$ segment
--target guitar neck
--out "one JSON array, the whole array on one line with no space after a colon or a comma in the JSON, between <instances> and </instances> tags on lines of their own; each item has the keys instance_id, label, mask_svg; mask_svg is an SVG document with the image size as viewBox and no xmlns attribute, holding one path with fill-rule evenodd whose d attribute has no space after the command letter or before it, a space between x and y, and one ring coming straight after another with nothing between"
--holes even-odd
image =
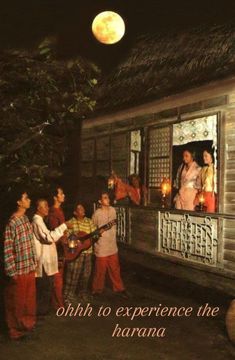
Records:
<instances>
[{"instance_id":1,"label":"guitar neck","mask_svg":"<svg viewBox=\"0 0 235 360\"><path fill-rule=\"evenodd\" d=\"M92 238L96 236L99 236L100 235L100 231L102 230L106 231L110 229L112 229L110 228L116 224L116 220L114 220L100 227L92 232L88 234L83 236L83 237L78 239L78 240L83 241L88 240L86 239Z\"/></svg>"},{"instance_id":2,"label":"guitar neck","mask_svg":"<svg viewBox=\"0 0 235 360\"><path fill-rule=\"evenodd\" d=\"M117 222L116 219L98 228L96 231L104 230L108 230L112 228L116 223Z\"/></svg>"}]
</instances>

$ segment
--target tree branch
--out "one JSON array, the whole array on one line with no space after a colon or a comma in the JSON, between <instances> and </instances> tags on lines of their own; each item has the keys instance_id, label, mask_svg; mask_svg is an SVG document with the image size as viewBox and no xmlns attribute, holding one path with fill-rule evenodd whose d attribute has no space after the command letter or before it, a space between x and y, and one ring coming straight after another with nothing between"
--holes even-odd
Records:
<instances>
[{"instance_id":1,"label":"tree branch","mask_svg":"<svg viewBox=\"0 0 235 360\"><path fill-rule=\"evenodd\" d=\"M43 130L50 124L47 120L46 122L31 128L20 137L12 144L9 146L5 147L4 151L2 153L0 158L0 162L8 156L15 152L24 146L35 138L39 136L43 133Z\"/></svg>"}]
</instances>

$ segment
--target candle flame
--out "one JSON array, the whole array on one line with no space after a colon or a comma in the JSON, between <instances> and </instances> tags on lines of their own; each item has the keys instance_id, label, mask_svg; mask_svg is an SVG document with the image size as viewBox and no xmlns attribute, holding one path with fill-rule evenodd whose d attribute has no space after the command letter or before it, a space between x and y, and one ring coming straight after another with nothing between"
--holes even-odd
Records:
<instances>
[{"instance_id":1,"label":"candle flame","mask_svg":"<svg viewBox=\"0 0 235 360\"><path fill-rule=\"evenodd\" d=\"M200 194L199 198L199 202L200 204L204 204L205 203L205 199L203 194Z\"/></svg>"},{"instance_id":2,"label":"candle flame","mask_svg":"<svg viewBox=\"0 0 235 360\"><path fill-rule=\"evenodd\" d=\"M164 196L168 195L171 191L171 183L170 179L168 179L164 178L161 184L161 191Z\"/></svg>"}]
</instances>

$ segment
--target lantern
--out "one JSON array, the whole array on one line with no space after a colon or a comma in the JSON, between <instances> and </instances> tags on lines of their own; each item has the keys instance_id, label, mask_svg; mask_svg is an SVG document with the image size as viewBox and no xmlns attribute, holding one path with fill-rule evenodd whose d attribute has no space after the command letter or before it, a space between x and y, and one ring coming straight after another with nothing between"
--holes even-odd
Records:
<instances>
[{"instance_id":1,"label":"lantern","mask_svg":"<svg viewBox=\"0 0 235 360\"><path fill-rule=\"evenodd\" d=\"M204 211L205 209L205 198L203 193L200 193L198 197L199 204L198 207L199 211Z\"/></svg>"},{"instance_id":2,"label":"lantern","mask_svg":"<svg viewBox=\"0 0 235 360\"><path fill-rule=\"evenodd\" d=\"M73 253L75 252L75 248L76 248L78 244L77 243L77 239L76 235L72 234L68 237L68 247L70 252Z\"/></svg>"},{"instance_id":3,"label":"lantern","mask_svg":"<svg viewBox=\"0 0 235 360\"><path fill-rule=\"evenodd\" d=\"M161 189L162 195L166 196L170 194L171 190L171 183L170 179L168 179L164 178L161 184Z\"/></svg>"},{"instance_id":4,"label":"lantern","mask_svg":"<svg viewBox=\"0 0 235 360\"><path fill-rule=\"evenodd\" d=\"M162 207L165 208L167 204L167 197L171 192L171 183L170 179L164 178L161 184L162 201Z\"/></svg>"},{"instance_id":5,"label":"lantern","mask_svg":"<svg viewBox=\"0 0 235 360\"><path fill-rule=\"evenodd\" d=\"M113 177L111 176L108 180L108 188L109 190L113 190L114 188L115 182Z\"/></svg>"}]
</instances>

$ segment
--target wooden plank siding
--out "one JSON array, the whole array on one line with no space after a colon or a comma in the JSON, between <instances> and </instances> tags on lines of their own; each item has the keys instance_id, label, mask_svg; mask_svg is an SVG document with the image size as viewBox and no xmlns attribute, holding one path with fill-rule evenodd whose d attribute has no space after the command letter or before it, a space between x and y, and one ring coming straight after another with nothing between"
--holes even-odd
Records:
<instances>
[{"instance_id":1,"label":"wooden plank siding","mask_svg":"<svg viewBox=\"0 0 235 360\"><path fill-rule=\"evenodd\" d=\"M130 208L130 244L137 249L147 252L156 253L157 243L157 215L156 211L140 209L134 208Z\"/></svg>"},{"instance_id":2,"label":"wooden plank siding","mask_svg":"<svg viewBox=\"0 0 235 360\"><path fill-rule=\"evenodd\" d=\"M224 145L225 157L224 185L224 213L234 215L235 213L235 109L230 109L226 111L225 118L226 118L224 130L225 146ZM235 219L225 219L224 222L223 232L224 248L224 268L228 270L235 271Z\"/></svg>"},{"instance_id":3,"label":"wooden plank siding","mask_svg":"<svg viewBox=\"0 0 235 360\"><path fill-rule=\"evenodd\" d=\"M235 220L225 219L224 222L223 232L224 250L224 255L223 253L224 261L224 268L230 270L235 271Z\"/></svg>"}]
</instances>

